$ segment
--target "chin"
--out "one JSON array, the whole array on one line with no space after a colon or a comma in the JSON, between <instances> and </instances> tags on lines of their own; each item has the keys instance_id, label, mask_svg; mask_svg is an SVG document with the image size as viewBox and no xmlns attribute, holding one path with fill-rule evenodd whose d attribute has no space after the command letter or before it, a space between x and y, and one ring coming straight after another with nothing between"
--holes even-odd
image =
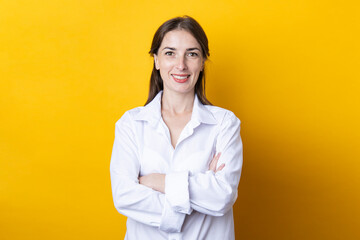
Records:
<instances>
[{"instance_id":1,"label":"chin","mask_svg":"<svg viewBox=\"0 0 360 240\"><path fill-rule=\"evenodd\" d=\"M168 89L170 92L174 92L182 94L186 94L192 92L193 92L195 91L194 87L187 87L183 86L185 87L176 87L168 88L164 88L164 90Z\"/></svg>"}]
</instances>

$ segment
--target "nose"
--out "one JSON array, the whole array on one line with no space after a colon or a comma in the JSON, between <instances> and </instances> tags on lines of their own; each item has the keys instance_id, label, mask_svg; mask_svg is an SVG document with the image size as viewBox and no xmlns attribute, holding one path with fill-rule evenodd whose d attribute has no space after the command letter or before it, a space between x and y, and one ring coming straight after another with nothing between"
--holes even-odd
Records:
<instances>
[{"instance_id":1,"label":"nose","mask_svg":"<svg viewBox=\"0 0 360 240\"><path fill-rule=\"evenodd\" d=\"M179 56L177 60L177 66L176 66L178 70L186 70L187 68L185 56Z\"/></svg>"}]
</instances>

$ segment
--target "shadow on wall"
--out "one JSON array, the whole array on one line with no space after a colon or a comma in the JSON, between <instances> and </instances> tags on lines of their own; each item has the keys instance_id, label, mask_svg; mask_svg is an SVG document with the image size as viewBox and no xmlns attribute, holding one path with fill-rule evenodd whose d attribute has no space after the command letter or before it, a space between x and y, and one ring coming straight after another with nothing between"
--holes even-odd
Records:
<instances>
[{"instance_id":1,"label":"shadow on wall","mask_svg":"<svg viewBox=\"0 0 360 240\"><path fill-rule=\"evenodd\" d=\"M319 175L318 171L324 171L323 162L316 161L314 153L324 158L329 152L325 143L315 142L320 140L311 140L313 134L305 127L299 130L299 122L291 122L286 116L288 112L281 112L281 108L271 104L262 106L259 102L267 100L265 96L256 104L252 103L253 96L261 97L258 92L250 93L256 89L249 88L245 81L253 81L242 75L242 66L235 66L234 62L228 61L232 56L223 56L217 59L216 64L209 63L209 71L211 78L207 82L209 100L215 105L226 108L234 112L241 120L241 132L244 148L244 161L237 200L234 207L235 230L237 239L334 239L334 231L327 231L327 229L338 229L337 223L328 219L334 219L333 213L328 208L336 209L338 203L336 197L326 196L327 189L326 176L331 174L331 168ZM285 99L280 99L283 103L284 109L289 106ZM318 175L317 180L313 177ZM267 81L265 78L260 81Z\"/></svg>"}]
</instances>

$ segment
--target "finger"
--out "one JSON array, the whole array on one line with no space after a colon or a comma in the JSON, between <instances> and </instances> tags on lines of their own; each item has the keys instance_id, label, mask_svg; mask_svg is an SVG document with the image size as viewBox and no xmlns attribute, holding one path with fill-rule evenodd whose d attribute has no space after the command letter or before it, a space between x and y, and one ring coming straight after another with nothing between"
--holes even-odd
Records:
<instances>
[{"instance_id":1,"label":"finger","mask_svg":"<svg viewBox=\"0 0 360 240\"><path fill-rule=\"evenodd\" d=\"M221 171L225 166L224 162L223 164L220 165L216 172L219 171Z\"/></svg>"},{"instance_id":2,"label":"finger","mask_svg":"<svg viewBox=\"0 0 360 240\"><path fill-rule=\"evenodd\" d=\"M214 170L216 173L216 169L217 167L218 161L221 155L221 153L218 153L215 158L214 165Z\"/></svg>"},{"instance_id":3,"label":"finger","mask_svg":"<svg viewBox=\"0 0 360 240\"><path fill-rule=\"evenodd\" d=\"M215 153L209 165L209 170L213 170L214 168L214 162L216 158L216 157Z\"/></svg>"},{"instance_id":4,"label":"finger","mask_svg":"<svg viewBox=\"0 0 360 240\"><path fill-rule=\"evenodd\" d=\"M217 166L218 160L220 157L221 153L218 153L212 160L209 167L209 170L211 170L215 172L216 172L216 168Z\"/></svg>"},{"instance_id":5,"label":"finger","mask_svg":"<svg viewBox=\"0 0 360 240\"><path fill-rule=\"evenodd\" d=\"M216 170L217 160L215 157L211 162L209 168L209 170L215 171Z\"/></svg>"}]
</instances>

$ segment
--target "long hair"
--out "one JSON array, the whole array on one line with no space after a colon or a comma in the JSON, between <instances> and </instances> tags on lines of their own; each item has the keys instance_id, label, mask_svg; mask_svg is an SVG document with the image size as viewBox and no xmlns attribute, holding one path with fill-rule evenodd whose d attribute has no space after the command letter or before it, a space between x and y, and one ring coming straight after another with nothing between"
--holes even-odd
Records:
<instances>
[{"instance_id":1,"label":"long hair","mask_svg":"<svg viewBox=\"0 0 360 240\"><path fill-rule=\"evenodd\" d=\"M202 55L205 61L209 57L209 53L208 40L206 35L204 31L198 22L194 19L188 16L183 16L170 19L161 25L156 32L154 36L149 54L153 57L158 51L165 35L169 32L176 29L188 31L198 42L201 47ZM160 71L156 69L154 61L153 69L151 74L150 83L149 93L147 101L145 104L146 105L151 102L154 98L163 88L163 81L160 74ZM205 105L212 105L207 99L205 95L205 65L203 69L199 74L199 76L195 85L195 91L201 103Z\"/></svg>"}]
</instances>

